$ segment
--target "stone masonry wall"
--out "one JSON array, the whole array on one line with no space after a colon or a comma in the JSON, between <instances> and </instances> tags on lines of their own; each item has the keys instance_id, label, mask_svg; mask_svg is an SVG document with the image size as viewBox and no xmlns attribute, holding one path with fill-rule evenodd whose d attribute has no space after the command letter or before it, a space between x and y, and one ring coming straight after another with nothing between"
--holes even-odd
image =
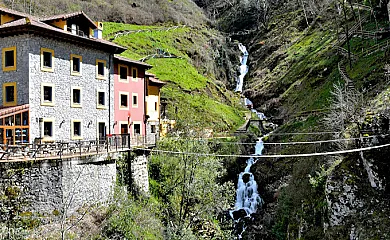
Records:
<instances>
[{"instance_id":1,"label":"stone masonry wall","mask_svg":"<svg viewBox=\"0 0 390 240\"><path fill-rule=\"evenodd\" d=\"M148 170L148 159L146 155L141 155L134 157L134 158L131 163L131 170L133 179L136 186L140 188L145 194L149 193L149 189Z\"/></svg>"},{"instance_id":2,"label":"stone masonry wall","mask_svg":"<svg viewBox=\"0 0 390 240\"><path fill-rule=\"evenodd\" d=\"M82 158L78 158L70 160L50 160L31 162L0 163L0 194L3 194L4 189L8 186L15 186L19 188L22 194L18 199L19 203L23 204L25 210L28 211L38 212L42 214L47 213L51 214L54 210L63 211L63 203L71 204L66 213L70 214L74 211L83 206L84 203L106 203L111 199L116 177L116 165L115 161L100 161L97 157ZM0 205L4 202L0 202Z\"/></svg>"},{"instance_id":3,"label":"stone masonry wall","mask_svg":"<svg viewBox=\"0 0 390 240\"><path fill-rule=\"evenodd\" d=\"M99 122L104 122L108 134L110 126L113 126L113 113L114 95L109 93L113 91L113 63L109 53L94 49L52 39L30 35L28 40L29 52L29 83L30 123L31 141L40 134L39 118L44 118L53 119L54 137L55 140L69 140L71 135L71 120L82 120L82 126L81 133L84 140L96 139L98 134L97 126ZM54 72L41 71L41 48L46 48L54 50ZM41 83L54 84L54 106L41 106ZM75 76L71 75L71 66L70 59L71 53L82 56L81 72L81 76ZM96 79L96 60L106 60L106 71L111 70L105 80ZM81 108L71 107L71 87L81 87ZM105 91L107 109L97 109L97 91ZM109 117L109 102L111 105L111 114Z\"/></svg>"},{"instance_id":4,"label":"stone masonry wall","mask_svg":"<svg viewBox=\"0 0 390 240\"><path fill-rule=\"evenodd\" d=\"M0 100L0 106L4 106L3 99L3 83L16 82L17 94L17 104L27 104L29 101L28 97L29 95L29 87L28 78L29 68L28 70L29 62L28 55L27 53L29 48L28 44L28 35L13 36L12 37L2 38L0 42L0 49L11 47L16 47L16 64L17 68L15 71L11 71L3 72L2 68L3 62L3 57L0 58L0 89L1 93Z\"/></svg>"},{"instance_id":5,"label":"stone masonry wall","mask_svg":"<svg viewBox=\"0 0 390 240\"><path fill-rule=\"evenodd\" d=\"M116 181L116 163L114 159L120 158L120 153L110 155L104 154L96 156L58 160L29 161L21 162L0 162L0 196L3 196L7 187L17 187L21 193L16 202L23 207L23 211L37 212L41 214L51 214L55 211L64 211L64 204L70 205L66 214L71 214L76 210L84 205L99 203L105 205L112 200L112 196ZM149 194L148 165L148 157L142 154L134 157L131 162L131 172L134 183L144 194ZM6 203L2 200L0 203L0 210ZM0 216L0 221L4 220L4 216Z\"/></svg>"}]
</instances>

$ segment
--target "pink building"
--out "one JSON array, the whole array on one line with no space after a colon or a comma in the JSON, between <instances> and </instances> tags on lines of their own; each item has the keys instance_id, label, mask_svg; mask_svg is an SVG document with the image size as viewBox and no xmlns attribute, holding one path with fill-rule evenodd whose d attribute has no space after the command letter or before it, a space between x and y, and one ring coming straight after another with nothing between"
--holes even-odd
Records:
<instances>
[{"instance_id":1,"label":"pink building","mask_svg":"<svg viewBox=\"0 0 390 240\"><path fill-rule=\"evenodd\" d=\"M142 62L132 60L119 56L115 56L114 59L114 134L131 134L132 139L136 139L137 137L146 135L146 127L145 123L147 122L145 103L145 93L146 89L145 78L145 71L151 68L152 66Z\"/></svg>"}]
</instances>

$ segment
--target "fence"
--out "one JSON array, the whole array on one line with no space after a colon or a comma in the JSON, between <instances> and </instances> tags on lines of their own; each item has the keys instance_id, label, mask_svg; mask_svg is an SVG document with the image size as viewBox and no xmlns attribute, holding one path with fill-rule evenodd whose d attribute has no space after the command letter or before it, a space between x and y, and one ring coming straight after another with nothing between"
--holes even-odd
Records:
<instances>
[{"instance_id":1,"label":"fence","mask_svg":"<svg viewBox=\"0 0 390 240\"><path fill-rule=\"evenodd\" d=\"M145 136L140 136L142 135L132 137L128 134L122 134L120 135L112 135L107 137L90 140L83 140L64 142L65 141L51 142L42 142L38 139L35 143L14 145L2 144L0 146L0 160L36 159L49 158L55 159L58 158L74 157L78 156L95 155L105 153L110 153L126 151L130 150L134 147L151 147L155 146L158 138L158 134L152 134Z\"/></svg>"}]
</instances>

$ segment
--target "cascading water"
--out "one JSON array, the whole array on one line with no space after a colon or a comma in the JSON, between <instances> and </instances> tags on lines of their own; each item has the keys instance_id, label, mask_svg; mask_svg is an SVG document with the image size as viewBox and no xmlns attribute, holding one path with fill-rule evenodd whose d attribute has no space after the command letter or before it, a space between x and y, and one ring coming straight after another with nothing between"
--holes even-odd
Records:
<instances>
[{"instance_id":1,"label":"cascading water","mask_svg":"<svg viewBox=\"0 0 390 240\"><path fill-rule=\"evenodd\" d=\"M235 221L237 223L243 218L247 217L251 217L251 214L256 212L258 208L262 206L263 201L258 193L257 188L257 184L252 173L250 171L251 166L258 160L254 158L249 158L247 161L247 165L244 171L240 173L237 186L236 197L236 201L234 210L230 211L230 215ZM264 147L262 139L259 139L255 147L255 155L261 155ZM240 239L242 234L245 230L245 226L244 225L238 239Z\"/></svg>"},{"instance_id":2,"label":"cascading water","mask_svg":"<svg viewBox=\"0 0 390 240\"><path fill-rule=\"evenodd\" d=\"M237 83L236 87L235 92L242 92L244 78L248 71L248 66L246 65L248 57L248 55L249 55L245 46L240 43L238 44L240 50L243 54L242 58L241 56L240 59L240 64L241 62L240 69L240 74L238 78L237 79Z\"/></svg>"},{"instance_id":3,"label":"cascading water","mask_svg":"<svg viewBox=\"0 0 390 240\"><path fill-rule=\"evenodd\" d=\"M241 93L243 89L243 84L244 78L248 72L249 70L248 66L247 65L247 60L249 56L249 54L246 48L243 44L239 43L238 46L240 50L243 54L243 56L240 56L240 64L241 64L239 68L240 70L240 74L237 79L237 83L236 87L235 92L239 92ZM255 109L253 109L253 103L247 98L245 98L244 101L246 106L250 106L252 112L253 112L258 116L260 120L265 120L266 118L264 114L260 112L256 112L258 111Z\"/></svg>"},{"instance_id":4,"label":"cascading water","mask_svg":"<svg viewBox=\"0 0 390 240\"><path fill-rule=\"evenodd\" d=\"M253 103L248 98L244 98L245 106L249 107L250 109L251 107L251 111L257 115L260 120L265 120L268 118L263 114L265 113L259 112L255 109L253 107Z\"/></svg>"}]
</instances>

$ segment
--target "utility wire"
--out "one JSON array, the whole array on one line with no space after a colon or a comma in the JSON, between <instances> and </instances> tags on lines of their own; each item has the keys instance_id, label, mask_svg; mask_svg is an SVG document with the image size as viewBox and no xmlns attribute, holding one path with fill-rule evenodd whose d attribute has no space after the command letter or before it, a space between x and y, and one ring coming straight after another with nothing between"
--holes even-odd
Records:
<instances>
[{"instance_id":1,"label":"utility wire","mask_svg":"<svg viewBox=\"0 0 390 240\"><path fill-rule=\"evenodd\" d=\"M314 135L331 134L338 134L342 132L304 132L302 133L269 133L269 135L281 136L286 135Z\"/></svg>"},{"instance_id":2,"label":"utility wire","mask_svg":"<svg viewBox=\"0 0 390 240\"><path fill-rule=\"evenodd\" d=\"M174 151L160 150L156 150L144 148L135 148L137 149L151 152L162 153L172 154L185 155L207 156L218 157L233 157L254 158L279 158L304 157L319 156L336 155L348 153L358 152L365 151L382 148L390 146L390 144L383 144L385 145L380 145L376 146L361 148L346 150L330 152L316 153L302 154L298 154L276 155L235 155L227 154L229 155L219 154L212 154L202 153L188 152Z\"/></svg>"},{"instance_id":3,"label":"utility wire","mask_svg":"<svg viewBox=\"0 0 390 240\"><path fill-rule=\"evenodd\" d=\"M333 142L351 141L353 140L366 139L378 137L382 137L389 136L390 134L386 134L384 135L375 135L364 137L358 138L354 138L334 139L328 140L312 141L292 142L265 142L262 144L267 145L288 145L307 144L317 144ZM219 142L209 141L212 143L222 144L241 145L256 145L256 143L245 143L225 142Z\"/></svg>"}]
</instances>

